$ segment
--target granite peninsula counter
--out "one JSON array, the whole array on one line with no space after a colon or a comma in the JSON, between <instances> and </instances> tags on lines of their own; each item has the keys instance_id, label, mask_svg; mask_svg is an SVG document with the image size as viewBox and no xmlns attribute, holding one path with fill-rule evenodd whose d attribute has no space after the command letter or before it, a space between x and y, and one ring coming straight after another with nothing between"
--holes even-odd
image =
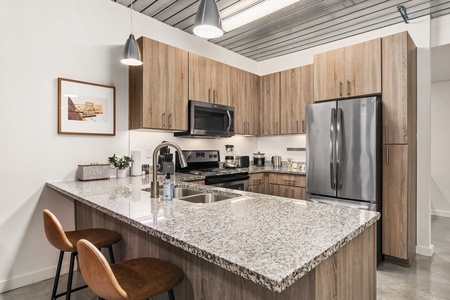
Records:
<instances>
[{"instance_id":1,"label":"granite peninsula counter","mask_svg":"<svg viewBox=\"0 0 450 300\"><path fill-rule=\"evenodd\" d=\"M168 260L182 268L186 275L185 280L174 290L179 299L326 299L331 296L340 299L375 299L376 283L375 223L379 218L379 213L253 193L187 183L182 180L196 180L189 177L175 176L178 186L234 196L232 199L208 204L197 204L175 199L172 203L151 199L149 193L141 190L150 186L148 177L112 178L108 180L83 182L79 181L48 182L47 186L75 200L76 228L104 227L119 231L124 238L116 251L121 260L146 255Z\"/></svg>"}]
</instances>

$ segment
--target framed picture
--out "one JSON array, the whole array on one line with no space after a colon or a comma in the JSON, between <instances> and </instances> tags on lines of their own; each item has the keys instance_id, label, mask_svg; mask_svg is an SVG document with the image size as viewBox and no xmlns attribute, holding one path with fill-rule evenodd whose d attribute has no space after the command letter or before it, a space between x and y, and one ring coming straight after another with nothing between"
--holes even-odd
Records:
<instances>
[{"instance_id":1,"label":"framed picture","mask_svg":"<svg viewBox=\"0 0 450 300\"><path fill-rule=\"evenodd\" d=\"M58 78L58 134L102 135L115 136L115 87L85 82L63 78Z\"/></svg>"}]
</instances>

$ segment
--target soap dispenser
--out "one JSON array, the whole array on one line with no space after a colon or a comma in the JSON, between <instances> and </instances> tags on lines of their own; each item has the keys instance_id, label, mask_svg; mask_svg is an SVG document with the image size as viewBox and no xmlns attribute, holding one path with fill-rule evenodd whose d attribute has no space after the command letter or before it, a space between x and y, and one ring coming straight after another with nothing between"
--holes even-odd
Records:
<instances>
[{"instance_id":1,"label":"soap dispenser","mask_svg":"<svg viewBox=\"0 0 450 300\"><path fill-rule=\"evenodd\" d=\"M172 181L171 183L170 173L167 173L166 176L166 180L164 184L163 185L163 195L164 201L172 201L173 199L173 189L174 187Z\"/></svg>"}]
</instances>

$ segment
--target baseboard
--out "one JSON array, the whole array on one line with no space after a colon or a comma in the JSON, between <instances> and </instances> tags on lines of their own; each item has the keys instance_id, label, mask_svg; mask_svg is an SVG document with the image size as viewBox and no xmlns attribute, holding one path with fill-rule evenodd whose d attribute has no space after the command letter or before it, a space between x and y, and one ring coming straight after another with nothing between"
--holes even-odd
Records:
<instances>
[{"instance_id":1,"label":"baseboard","mask_svg":"<svg viewBox=\"0 0 450 300\"><path fill-rule=\"evenodd\" d=\"M416 254L417 254L430 257L433 256L434 252L434 245L431 245L427 247L425 246L416 245Z\"/></svg>"},{"instance_id":2,"label":"baseboard","mask_svg":"<svg viewBox=\"0 0 450 300\"><path fill-rule=\"evenodd\" d=\"M433 209L431 211L431 215L439 216L443 217L447 217L450 218L450 211L437 210Z\"/></svg>"},{"instance_id":3,"label":"baseboard","mask_svg":"<svg viewBox=\"0 0 450 300\"><path fill-rule=\"evenodd\" d=\"M54 277L56 272L56 266L51 268L45 269L31 273L30 273L17 277L0 282L0 294L8 291L28 285ZM69 262L62 264L61 274L67 273L69 269Z\"/></svg>"}]
</instances>

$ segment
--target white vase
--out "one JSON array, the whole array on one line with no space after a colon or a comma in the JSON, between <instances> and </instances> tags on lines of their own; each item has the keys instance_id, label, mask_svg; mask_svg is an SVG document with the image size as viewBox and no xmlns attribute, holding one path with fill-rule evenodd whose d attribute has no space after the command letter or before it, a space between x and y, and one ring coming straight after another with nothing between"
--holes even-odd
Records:
<instances>
[{"instance_id":1,"label":"white vase","mask_svg":"<svg viewBox=\"0 0 450 300\"><path fill-rule=\"evenodd\" d=\"M116 169L116 177L118 178L122 178L126 177L126 169Z\"/></svg>"}]
</instances>

